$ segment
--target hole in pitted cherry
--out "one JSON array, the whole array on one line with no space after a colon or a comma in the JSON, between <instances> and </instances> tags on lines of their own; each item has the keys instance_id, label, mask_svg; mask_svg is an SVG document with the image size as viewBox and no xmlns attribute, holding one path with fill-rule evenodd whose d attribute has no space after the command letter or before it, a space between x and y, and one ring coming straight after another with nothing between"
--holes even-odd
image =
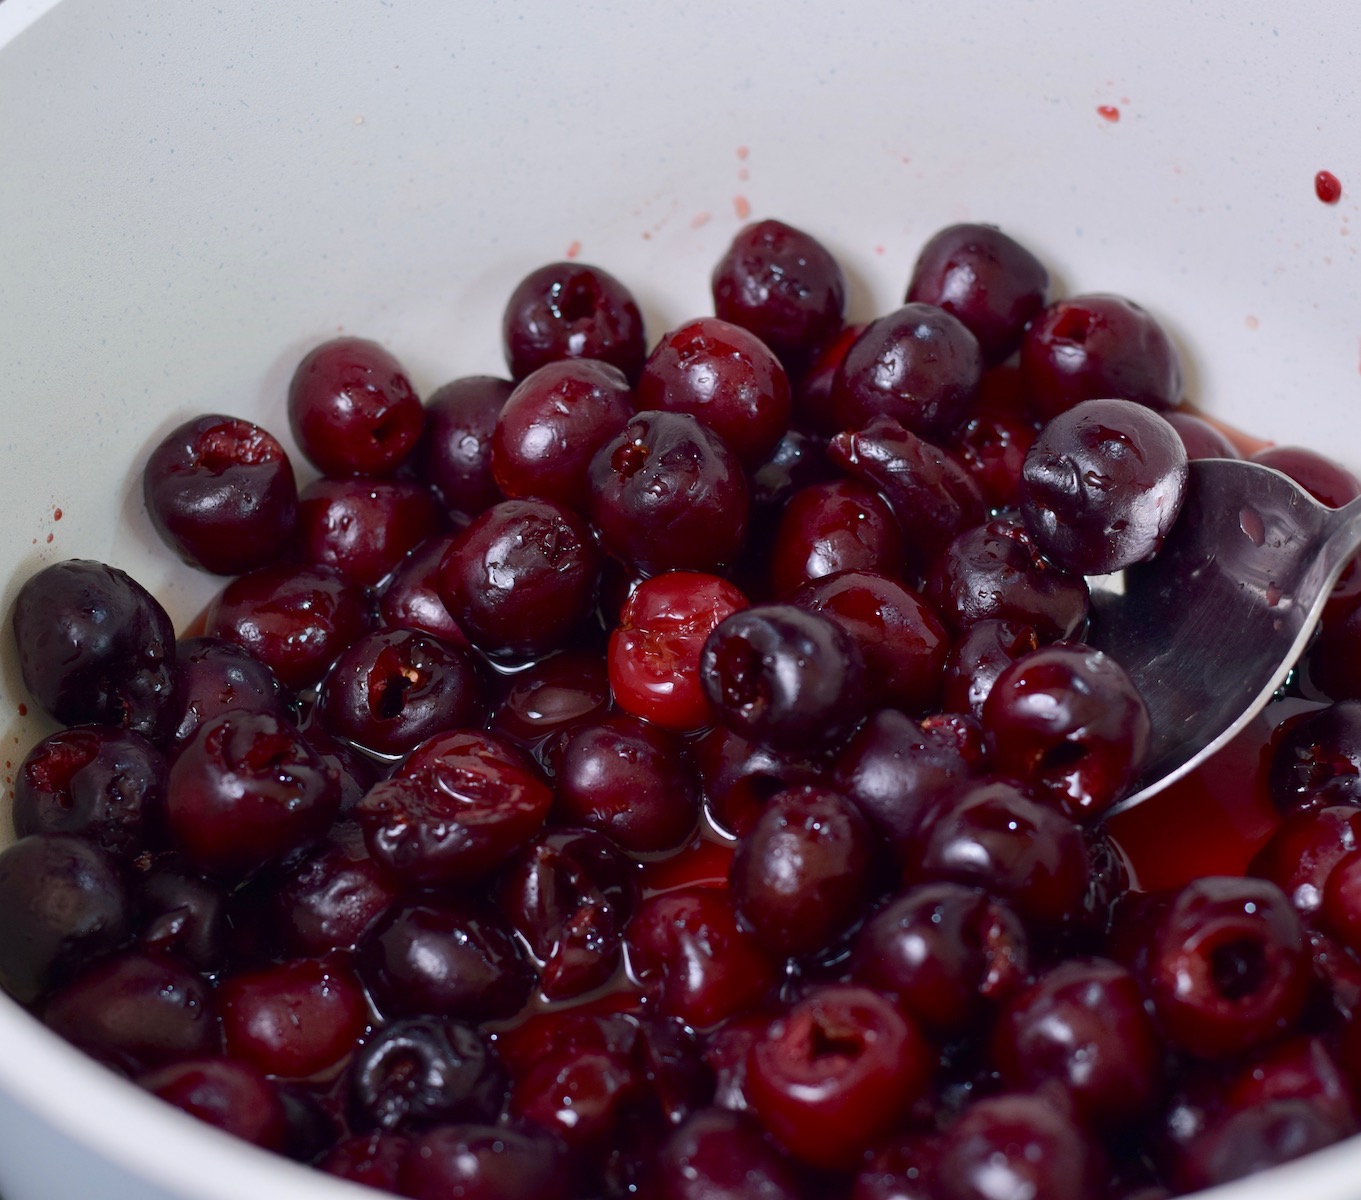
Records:
<instances>
[{"instance_id":1,"label":"hole in pitted cherry","mask_svg":"<svg viewBox=\"0 0 1361 1200\"><path fill-rule=\"evenodd\" d=\"M1065 774L1080 764L1088 756L1089 748L1081 743L1070 740L1064 740L1046 749L1041 756L1038 764L1041 774Z\"/></svg>"},{"instance_id":2,"label":"hole in pitted cherry","mask_svg":"<svg viewBox=\"0 0 1361 1200\"><path fill-rule=\"evenodd\" d=\"M1216 988L1220 995L1230 1001L1238 1001L1251 996L1262 988L1267 979L1268 967L1265 949L1258 939L1244 937L1215 946L1209 956L1210 971Z\"/></svg>"}]
</instances>

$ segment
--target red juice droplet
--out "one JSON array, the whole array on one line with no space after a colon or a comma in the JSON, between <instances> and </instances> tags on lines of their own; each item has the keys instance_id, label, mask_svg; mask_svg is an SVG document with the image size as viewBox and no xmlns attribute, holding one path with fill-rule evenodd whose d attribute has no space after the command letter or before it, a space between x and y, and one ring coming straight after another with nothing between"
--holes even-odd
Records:
<instances>
[{"instance_id":1,"label":"red juice droplet","mask_svg":"<svg viewBox=\"0 0 1361 1200\"><path fill-rule=\"evenodd\" d=\"M567 248L566 255L567 259L575 259L581 253L581 243L575 239Z\"/></svg>"},{"instance_id":2,"label":"red juice droplet","mask_svg":"<svg viewBox=\"0 0 1361 1200\"><path fill-rule=\"evenodd\" d=\"M56 521L60 521L63 516L63 510L59 507L54 509L53 518Z\"/></svg>"},{"instance_id":3,"label":"red juice droplet","mask_svg":"<svg viewBox=\"0 0 1361 1200\"><path fill-rule=\"evenodd\" d=\"M22 717L27 715L28 711L26 704L20 702L17 707L18 715Z\"/></svg>"},{"instance_id":4,"label":"red juice droplet","mask_svg":"<svg viewBox=\"0 0 1361 1200\"><path fill-rule=\"evenodd\" d=\"M1314 181L1314 189L1319 200L1327 204L1336 204L1340 198L1342 193L1342 186L1337 177L1327 170L1317 172Z\"/></svg>"},{"instance_id":5,"label":"red juice droplet","mask_svg":"<svg viewBox=\"0 0 1361 1200\"><path fill-rule=\"evenodd\" d=\"M734 206L735 212L738 218L744 220L750 216L751 212L751 204L745 196L739 195L734 197Z\"/></svg>"},{"instance_id":6,"label":"red juice droplet","mask_svg":"<svg viewBox=\"0 0 1361 1200\"><path fill-rule=\"evenodd\" d=\"M1097 107L1097 113L1104 119L1113 123L1120 121L1120 111L1118 107L1111 105L1102 105Z\"/></svg>"}]
</instances>

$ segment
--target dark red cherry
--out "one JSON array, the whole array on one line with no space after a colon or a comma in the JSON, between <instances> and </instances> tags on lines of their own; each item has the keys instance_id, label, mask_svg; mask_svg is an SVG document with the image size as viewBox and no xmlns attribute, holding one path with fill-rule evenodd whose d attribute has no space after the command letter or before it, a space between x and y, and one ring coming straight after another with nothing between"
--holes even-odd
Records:
<instances>
[{"instance_id":1,"label":"dark red cherry","mask_svg":"<svg viewBox=\"0 0 1361 1200\"><path fill-rule=\"evenodd\" d=\"M1250 457L1252 461L1279 470L1293 479L1320 503L1332 508L1340 507L1361 495L1361 478L1341 464L1315 451L1303 447L1272 445L1259 450Z\"/></svg>"},{"instance_id":2,"label":"dark red cherry","mask_svg":"<svg viewBox=\"0 0 1361 1200\"><path fill-rule=\"evenodd\" d=\"M391 628L413 629L431 635L457 647L469 646L468 639L439 596L437 584L440 564L457 533L447 533L430 538L410 551L382 584L378 596L378 612L382 624Z\"/></svg>"},{"instance_id":3,"label":"dark red cherry","mask_svg":"<svg viewBox=\"0 0 1361 1200\"><path fill-rule=\"evenodd\" d=\"M800 1171L767 1140L759 1124L749 1115L714 1106L698 1111L671 1132L657 1152L660 1200L713 1200L720 1196L727 1200L802 1200L806 1195Z\"/></svg>"},{"instance_id":4,"label":"dark red cherry","mask_svg":"<svg viewBox=\"0 0 1361 1200\"><path fill-rule=\"evenodd\" d=\"M378 343L354 337L340 337L319 345L302 358L290 383L287 403L291 430L305 456L323 473L331 475L388 475L395 471L413 450L422 431L424 415L420 400L399 362Z\"/></svg>"},{"instance_id":5,"label":"dark red cherry","mask_svg":"<svg viewBox=\"0 0 1361 1200\"><path fill-rule=\"evenodd\" d=\"M241 646L222 638L204 636L179 640L175 649L181 714L173 735L175 745L183 745L206 722L231 710L266 713L286 719L293 717L293 699L267 665Z\"/></svg>"},{"instance_id":6,"label":"dark red cherry","mask_svg":"<svg viewBox=\"0 0 1361 1200\"><path fill-rule=\"evenodd\" d=\"M259 426L237 418L215 414L191 419L168 434L147 458L143 468L143 490L149 516L161 537L186 563L214 573L233 576L267 564L285 552L293 535L297 512L297 489L291 464L279 441Z\"/></svg>"},{"instance_id":7,"label":"dark red cherry","mask_svg":"<svg viewBox=\"0 0 1361 1200\"><path fill-rule=\"evenodd\" d=\"M1361 701L1348 700L1308 713L1300 714L1283 723L1271 738L1268 784L1272 799L1282 811L1339 804L1361 804Z\"/></svg>"},{"instance_id":8,"label":"dark red cherry","mask_svg":"<svg viewBox=\"0 0 1361 1200\"><path fill-rule=\"evenodd\" d=\"M1196 414L1179 410L1163 412L1164 419L1175 429L1182 441L1189 459L1220 458L1237 459L1243 457L1232 441L1217 427Z\"/></svg>"},{"instance_id":9,"label":"dark red cherry","mask_svg":"<svg viewBox=\"0 0 1361 1200\"><path fill-rule=\"evenodd\" d=\"M999 619L988 619L974 623L964 630L958 641L950 650L943 669L942 704L947 711L969 713L981 718L984 705L998 677L1016 660L1039 648L1039 639L1034 629L1027 624Z\"/></svg>"},{"instance_id":10,"label":"dark red cherry","mask_svg":"<svg viewBox=\"0 0 1361 1200\"><path fill-rule=\"evenodd\" d=\"M886 577L902 576L905 547L902 530L891 509L874 489L855 480L841 479L813 484L792 493L779 515L770 543L769 584L771 595L784 600L807 582L845 571L870 571Z\"/></svg>"},{"instance_id":11,"label":"dark red cherry","mask_svg":"<svg viewBox=\"0 0 1361 1200\"><path fill-rule=\"evenodd\" d=\"M511 676L507 690L497 706L491 722L491 729L525 747L536 750L554 736L582 724L604 718L611 709L611 690L605 666L599 655L583 650L567 650L543 658Z\"/></svg>"},{"instance_id":12,"label":"dark red cherry","mask_svg":"<svg viewBox=\"0 0 1361 1200\"><path fill-rule=\"evenodd\" d=\"M410 550L442 529L443 519L435 498L424 484L408 479L322 478L311 483L300 493L298 507L298 543L304 561L334 570L347 583L370 586L385 578Z\"/></svg>"},{"instance_id":13,"label":"dark red cherry","mask_svg":"<svg viewBox=\"0 0 1361 1200\"><path fill-rule=\"evenodd\" d=\"M413 459L417 475L434 491L449 512L473 517L502 498L491 473L491 439L500 413L513 388L512 382L491 376L467 376L449 382L430 395L425 406L425 425Z\"/></svg>"},{"instance_id":14,"label":"dark red cherry","mask_svg":"<svg viewBox=\"0 0 1361 1200\"><path fill-rule=\"evenodd\" d=\"M544 1131L524 1132L508 1125L443 1124L412 1137L399 1169L398 1193L413 1200L524 1200L565 1200L571 1194L569 1173L562 1146Z\"/></svg>"},{"instance_id":15,"label":"dark red cherry","mask_svg":"<svg viewBox=\"0 0 1361 1200\"><path fill-rule=\"evenodd\" d=\"M288 1135L286 1111L277 1086L258 1070L246 1063L227 1059L201 1058L182 1061L147 1072L137 1077L136 1083L158 1097L197 1118L236 1137L270 1150L284 1150Z\"/></svg>"}]
</instances>

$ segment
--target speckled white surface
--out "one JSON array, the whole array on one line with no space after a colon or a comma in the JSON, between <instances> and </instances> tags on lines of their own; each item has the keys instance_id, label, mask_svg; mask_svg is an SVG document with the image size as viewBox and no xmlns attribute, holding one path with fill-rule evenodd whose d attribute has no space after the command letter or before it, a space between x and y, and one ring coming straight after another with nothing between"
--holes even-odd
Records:
<instances>
[{"instance_id":1,"label":"speckled white surface","mask_svg":"<svg viewBox=\"0 0 1361 1200\"><path fill-rule=\"evenodd\" d=\"M134 462L171 425L203 409L239 412L282 431L282 389L302 348L343 328L387 342L426 390L457 374L502 370L496 336L503 296L526 269L573 251L614 271L638 292L654 335L708 309L707 272L745 214L778 216L818 234L847 265L861 318L896 304L919 244L938 226L960 218L994 221L1035 249L1063 289L1123 291L1164 317L1185 350L1193 400L1260 434L1318 446L1361 468L1356 415L1361 406L1361 28L1343 0L1283 4L1159 0L1119 6L1051 0L778 2L680 4L290 0L290 4L156 0L114 6L85 0L6 0L0 12L0 247L0 497L3 606L35 565L69 555L107 558L142 578L183 622L209 598L212 580L183 577L159 550L141 509ZM102 1078L0 1003L0 1087L46 1120L91 1138L96 1156L43 1159L29 1130L19 1151L0 1120L0 1189L7 1198L153 1195L135 1183L81 1191L47 1162L84 1172L102 1153L183 1198L279 1195L273 1163L213 1137ZM1361 1147L1345 1147L1285 1175L1246 1185L1240 1195L1356 1196ZM6 758L16 762L40 726L15 715L21 697L7 644L0 693ZM1320 168L1343 180L1342 202L1323 206L1311 189ZM286 1193L299 1198L343 1193L301 1174Z\"/></svg>"}]
</instances>

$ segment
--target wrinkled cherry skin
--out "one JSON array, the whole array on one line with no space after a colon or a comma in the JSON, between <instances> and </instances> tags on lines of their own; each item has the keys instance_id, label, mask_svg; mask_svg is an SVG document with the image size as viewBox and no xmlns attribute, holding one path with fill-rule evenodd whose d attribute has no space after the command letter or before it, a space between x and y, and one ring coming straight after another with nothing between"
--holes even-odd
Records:
<instances>
[{"instance_id":1,"label":"wrinkled cherry skin","mask_svg":"<svg viewBox=\"0 0 1361 1200\"><path fill-rule=\"evenodd\" d=\"M139 1086L197 1118L236 1137L270 1150L283 1151L288 1138L287 1117L277 1086L249 1064L228 1059L202 1058L182 1061L147 1072L135 1079Z\"/></svg>"},{"instance_id":2,"label":"wrinkled cherry skin","mask_svg":"<svg viewBox=\"0 0 1361 1200\"><path fill-rule=\"evenodd\" d=\"M146 590L123 571L94 561L73 559L49 565L30 577L19 590L13 609L13 630L24 686L50 716L65 725L104 724L125 728L156 741L171 730L177 713L177 683L174 671L174 630L168 614Z\"/></svg>"},{"instance_id":3,"label":"wrinkled cherry skin","mask_svg":"<svg viewBox=\"0 0 1361 1200\"><path fill-rule=\"evenodd\" d=\"M945 437L957 431L973 413L984 364L978 341L962 322L946 311L929 304L911 303L870 323L848 351L839 368L833 387L832 402L843 429L860 429L876 416L888 416L922 438Z\"/></svg>"},{"instance_id":4,"label":"wrinkled cherry skin","mask_svg":"<svg viewBox=\"0 0 1361 1200\"><path fill-rule=\"evenodd\" d=\"M426 485L407 479L322 478L309 484L300 494L298 508L298 545L305 562L335 570L346 583L372 586L384 578L411 549L439 531L443 523L438 505Z\"/></svg>"},{"instance_id":5,"label":"wrinkled cherry skin","mask_svg":"<svg viewBox=\"0 0 1361 1200\"><path fill-rule=\"evenodd\" d=\"M779 792L769 801L753 828L742 837L732 862L729 886L738 915L770 952L784 957L811 958L829 952L858 922L874 893L876 847L872 830L854 803L833 791L813 786Z\"/></svg>"},{"instance_id":6,"label":"wrinkled cherry skin","mask_svg":"<svg viewBox=\"0 0 1361 1200\"><path fill-rule=\"evenodd\" d=\"M729 897L719 888L689 887L655 895L641 902L625 932L630 972L663 1015L678 1017L698 1029L707 1029L757 1004L776 980L775 968L758 939L741 929Z\"/></svg>"},{"instance_id":7,"label":"wrinkled cherry skin","mask_svg":"<svg viewBox=\"0 0 1361 1200\"><path fill-rule=\"evenodd\" d=\"M896 517L902 532L909 562L914 569L921 570L959 534L984 519L986 512L980 487L955 455L922 439L890 416L879 416L855 430L839 432L828 444L828 458L861 482L878 490Z\"/></svg>"},{"instance_id":8,"label":"wrinkled cherry skin","mask_svg":"<svg viewBox=\"0 0 1361 1200\"><path fill-rule=\"evenodd\" d=\"M1098 1166L1089 1139L1051 1098L1031 1093L1010 1093L982 1098L969 1106L943 1135L935 1165L933 1195L941 1200L993 1200L1000 1197L1041 1196L1048 1200L1086 1200L1099 1193L1096 1188Z\"/></svg>"},{"instance_id":9,"label":"wrinkled cherry skin","mask_svg":"<svg viewBox=\"0 0 1361 1200\"><path fill-rule=\"evenodd\" d=\"M502 317L502 337L506 360L516 381L550 363L567 359L595 359L612 365L630 380L636 380L647 352L641 312L630 290L604 269L582 263L558 262L539 267L526 276L511 293Z\"/></svg>"},{"instance_id":10,"label":"wrinkled cherry skin","mask_svg":"<svg viewBox=\"0 0 1361 1200\"><path fill-rule=\"evenodd\" d=\"M430 886L466 884L484 878L542 826L554 796L535 765L522 750L497 735L475 730L457 730L432 736L413 750L392 776L372 786L354 810L372 856L386 870L409 885Z\"/></svg>"},{"instance_id":11,"label":"wrinkled cherry skin","mask_svg":"<svg viewBox=\"0 0 1361 1200\"><path fill-rule=\"evenodd\" d=\"M284 686L296 691L316 683L339 653L369 629L370 620L367 601L360 589L343 581L334 571L320 567L266 567L233 580L211 602L205 616L205 634L238 644L268 666Z\"/></svg>"},{"instance_id":12,"label":"wrinkled cherry skin","mask_svg":"<svg viewBox=\"0 0 1361 1200\"><path fill-rule=\"evenodd\" d=\"M527 1133L505 1125L443 1124L413 1137L401 1161L398 1184L399 1194L414 1200L518 1200L567 1200L571 1178L560 1144L544 1132Z\"/></svg>"},{"instance_id":13,"label":"wrinkled cherry skin","mask_svg":"<svg viewBox=\"0 0 1361 1200\"><path fill-rule=\"evenodd\" d=\"M472 643L492 656L536 657L563 645L580 627L594 606L600 570L600 556L589 528L579 516L557 505L541 500L506 500L485 511L454 539L441 562L435 582L440 598Z\"/></svg>"},{"instance_id":14,"label":"wrinkled cherry skin","mask_svg":"<svg viewBox=\"0 0 1361 1200\"><path fill-rule=\"evenodd\" d=\"M701 682L712 710L719 721L742 736L777 749L814 749L834 744L851 730L865 711L863 660L853 641L840 625L829 618L788 605L760 605L735 613L717 626L704 645L700 665Z\"/></svg>"},{"instance_id":15,"label":"wrinkled cherry skin","mask_svg":"<svg viewBox=\"0 0 1361 1200\"><path fill-rule=\"evenodd\" d=\"M1106 959L1069 959L1048 971L1026 990L1011 998L997 1018L991 1037L991 1056L1005 1087L1034 1090L1052 1079L1062 1085L1073 1101L1076 1113L1090 1127L1103 1128L1126 1124L1149 1114L1158 1099L1162 1080L1162 1045L1135 977L1123 967Z\"/></svg>"},{"instance_id":16,"label":"wrinkled cherry skin","mask_svg":"<svg viewBox=\"0 0 1361 1200\"><path fill-rule=\"evenodd\" d=\"M297 512L297 488L290 461L277 439L260 427L240 419L213 413L190 420L167 435L147 458L143 468L143 492L149 516L164 542L188 564L216 574L235 575L269 563L285 551L293 534Z\"/></svg>"},{"instance_id":17,"label":"wrinkled cherry skin","mask_svg":"<svg viewBox=\"0 0 1361 1200\"><path fill-rule=\"evenodd\" d=\"M927 1093L936 1054L916 1026L882 995L854 985L825 985L812 990L773 1023L751 1047L746 1088L755 1113L772 1136L794 1157L813 1166L834 1169L856 1165L864 1149L894 1128L911 1106Z\"/></svg>"},{"instance_id":18,"label":"wrinkled cherry skin","mask_svg":"<svg viewBox=\"0 0 1361 1200\"><path fill-rule=\"evenodd\" d=\"M979 224L958 224L940 230L927 241L916 261L906 294L906 302L936 305L958 318L976 336L986 364L1000 363L1018 348L1027 322L1044 306L1049 284L1048 271L1031 252L994 226Z\"/></svg>"},{"instance_id":19,"label":"wrinkled cherry skin","mask_svg":"<svg viewBox=\"0 0 1361 1200\"><path fill-rule=\"evenodd\" d=\"M221 638L204 636L180 640L175 650L181 711L173 736L174 745L183 745L206 722L230 710L267 713L285 719L293 718L293 700L267 665L239 645Z\"/></svg>"},{"instance_id":20,"label":"wrinkled cherry skin","mask_svg":"<svg viewBox=\"0 0 1361 1200\"><path fill-rule=\"evenodd\" d=\"M128 933L132 915L121 872L113 858L84 839L70 835L38 834L23 838L0 851L0 986L20 1004L31 1005L78 970L121 944Z\"/></svg>"},{"instance_id":21,"label":"wrinkled cherry skin","mask_svg":"<svg viewBox=\"0 0 1361 1200\"><path fill-rule=\"evenodd\" d=\"M698 820L700 801L698 782L681 742L673 734L627 714L575 729L551 755L555 781L554 815L559 822L599 830L625 849L646 854L675 849L687 840Z\"/></svg>"},{"instance_id":22,"label":"wrinkled cherry skin","mask_svg":"<svg viewBox=\"0 0 1361 1200\"><path fill-rule=\"evenodd\" d=\"M771 595L784 600L805 583L848 570L868 571L891 577L901 576L905 549L903 533L891 509L873 489L855 480L842 479L809 485L793 494L783 509L771 540L769 572Z\"/></svg>"},{"instance_id":23,"label":"wrinkled cherry skin","mask_svg":"<svg viewBox=\"0 0 1361 1200\"><path fill-rule=\"evenodd\" d=\"M541 963L541 991L551 1000L573 997L607 983L620 963L623 930L636 905L638 889L636 864L602 833L583 829L552 829L540 835L517 852L499 873L493 894L499 910Z\"/></svg>"},{"instance_id":24,"label":"wrinkled cherry skin","mask_svg":"<svg viewBox=\"0 0 1361 1200\"><path fill-rule=\"evenodd\" d=\"M664 335L647 359L637 384L638 409L688 413L720 437L749 470L761 465L775 449L789 424L792 392L784 369L770 347L746 329L717 318L700 318Z\"/></svg>"},{"instance_id":25,"label":"wrinkled cherry skin","mask_svg":"<svg viewBox=\"0 0 1361 1200\"><path fill-rule=\"evenodd\" d=\"M357 1049L347 1070L349 1113L362 1128L410 1129L451 1121L495 1121L501 1110L506 1090L505 1072L488 1035L478 1027L444 1018L408 1018L387 1024Z\"/></svg>"},{"instance_id":26,"label":"wrinkled cherry skin","mask_svg":"<svg viewBox=\"0 0 1361 1200\"><path fill-rule=\"evenodd\" d=\"M467 900L429 900L394 909L369 935L360 950L359 975L386 1016L444 1016L474 1022L509 1018L521 1010L535 983L534 972L509 929L493 912Z\"/></svg>"},{"instance_id":27,"label":"wrinkled cherry skin","mask_svg":"<svg viewBox=\"0 0 1361 1200\"><path fill-rule=\"evenodd\" d=\"M52 1030L102 1061L125 1070L140 1070L186 1058L216 1054L220 1041L212 986L190 967L169 954L131 951L103 960L82 973L52 997L43 1011L43 1020Z\"/></svg>"},{"instance_id":28,"label":"wrinkled cherry skin","mask_svg":"<svg viewBox=\"0 0 1361 1200\"><path fill-rule=\"evenodd\" d=\"M378 343L354 337L342 337L323 343L304 355L290 382L287 405L291 430L305 457L324 474L384 476L393 473L415 448L424 424L424 411L418 396L398 361Z\"/></svg>"},{"instance_id":29,"label":"wrinkled cherry skin","mask_svg":"<svg viewBox=\"0 0 1361 1200\"><path fill-rule=\"evenodd\" d=\"M320 685L317 705L320 718L332 733L371 752L391 756L404 754L429 737L445 729L480 725L485 708L484 688L478 664L473 654L411 630L386 630L363 637L339 656Z\"/></svg>"},{"instance_id":30,"label":"wrinkled cherry skin","mask_svg":"<svg viewBox=\"0 0 1361 1200\"><path fill-rule=\"evenodd\" d=\"M904 872L904 883L946 880L982 887L1008 901L1024 919L1050 929L1078 918L1090 879L1089 855L1080 828L1053 809L1036 803L1008 784L992 783L973 786L957 797L940 799L924 816L913 837Z\"/></svg>"},{"instance_id":31,"label":"wrinkled cherry skin","mask_svg":"<svg viewBox=\"0 0 1361 1200\"><path fill-rule=\"evenodd\" d=\"M893 997L903 1010L930 1030L960 1034L1029 981L1031 955L1028 934L1010 906L979 889L947 881L909 887L871 915L856 936L851 963L853 980Z\"/></svg>"},{"instance_id":32,"label":"wrinkled cherry skin","mask_svg":"<svg viewBox=\"0 0 1361 1200\"><path fill-rule=\"evenodd\" d=\"M748 606L746 597L735 585L715 575L675 570L640 582L623 604L606 652L609 681L617 703L627 712L669 729L690 730L702 727L712 719L699 679L700 656L706 638L723 619Z\"/></svg>"},{"instance_id":33,"label":"wrinkled cherry skin","mask_svg":"<svg viewBox=\"0 0 1361 1200\"><path fill-rule=\"evenodd\" d=\"M1279 727L1271 740L1268 785L1271 797L1281 812L1340 804L1361 805L1361 702L1348 700L1288 720Z\"/></svg>"},{"instance_id":34,"label":"wrinkled cherry skin","mask_svg":"<svg viewBox=\"0 0 1361 1200\"><path fill-rule=\"evenodd\" d=\"M926 576L924 592L948 627L958 632L979 621L992 618L1015 621L1032 626L1044 643L1078 635L1086 624L1090 597L1085 579L1057 568L1046 560L1018 516L1001 516L960 534L938 558Z\"/></svg>"},{"instance_id":35,"label":"wrinkled cherry skin","mask_svg":"<svg viewBox=\"0 0 1361 1200\"><path fill-rule=\"evenodd\" d=\"M38 833L78 834L120 858L131 858L159 830L168 770L164 756L146 739L129 731L93 726L63 730L42 740L27 754L14 779L12 817L15 833L19 838Z\"/></svg>"},{"instance_id":36,"label":"wrinkled cherry skin","mask_svg":"<svg viewBox=\"0 0 1361 1200\"><path fill-rule=\"evenodd\" d=\"M749 1115L719 1107L698 1110L670 1133L657 1152L659 1197L663 1200L770 1200L807 1200L798 1170L766 1139L759 1124Z\"/></svg>"},{"instance_id":37,"label":"wrinkled cherry skin","mask_svg":"<svg viewBox=\"0 0 1361 1200\"><path fill-rule=\"evenodd\" d=\"M339 960L295 959L227 977L217 988L217 1005L221 1016L225 1049L229 1057L249 1063L271 1076L300 1079L312 1076L335 1064L353 1049L356 1039L366 1031L368 1014L362 990L352 971Z\"/></svg>"},{"instance_id":38,"label":"wrinkled cherry skin","mask_svg":"<svg viewBox=\"0 0 1361 1200\"><path fill-rule=\"evenodd\" d=\"M598 450L590 463L590 516L611 553L645 575L677 569L711 572L734 562L745 540L749 511L749 493L740 460L723 440L688 413L642 412L632 418L622 432Z\"/></svg>"},{"instance_id":39,"label":"wrinkled cherry skin","mask_svg":"<svg viewBox=\"0 0 1361 1200\"><path fill-rule=\"evenodd\" d=\"M1037 414L1050 418L1084 400L1113 397L1135 402L1157 410L1172 408L1181 400L1182 378L1178 352L1154 316L1130 300L1112 294L1088 294L1055 301L1030 322L1021 345L1021 368Z\"/></svg>"},{"instance_id":40,"label":"wrinkled cherry skin","mask_svg":"<svg viewBox=\"0 0 1361 1200\"><path fill-rule=\"evenodd\" d=\"M305 846L323 834L339 810L340 798L339 782L297 730L265 714L227 713L203 726L170 766L165 819L173 843L193 865L212 875L240 876Z\"/></svg>"},{"instance_id":41,"label":"wrinkled cherry skin","mask_svg":"<svg viewBox=\"0 0 1361 1200\"><path fill-rule=\"evenodd\" d=\"M433 392L426 403L424 428L412 461L418 476L431 487L449 512L474 517L502 498L491 472L491 441L499 415L514 387L510 381L491 376L468 376L451 381Z\"/></svg>"},{"instance_id":42,"label":"wrinkled cherry skin","mask_svg":"<svg viewBox=\"0 0 1361 1200\"><path fill-rule=\"evenodd\" d=\"M1301 1013L1308 989L1308 952L1300 920L1279 888L1266 880L1210 877L1192 882L1175 894L1156 926L1141 957L1146 984L1165 1034L1176 1046L1194 1056L1216 1060L1238 1054L1289 1028Z\"/></svg>"},{"instance_id":43,"label":"wrinkled cherry skin","mask_svg":"<svg viewBox=\"0 0 1361 1200\"><path fill-rule=\"evenodd\" d=\"M501 409L491 440L491 469L494 480L506 497L544 499L581 513L586 510L588 498L587 470L596 449L619 433L634 412L633 396L623 372L608 363L587 359L548 363L521 380Z\"/></svg>"},{"instance_id":44,"label":"wrinkled cherry skin","mask_svg":"<svg viewBox=\"0 0 1361 1200\"><path fill-rule=\"evenodd\" d=\"M715 314L722 320L749 330L786 364L798 365L808 360L816 348L838 332L845 317L848 289L844 272L828 250L811 235L777 220L769 219L749 224L739 231L712 271L711 286Z\"/></svg>"},{"instance_id":45,"label":"wrinkled cherry skin","mask_svg":"<svg viewBox=\"0 0 1361 1200\"><path fill-rule=\"evenodd\" d=\"M1020 491L1021 514L1042 552L1060 567L1083 576L1110 573L1149 559L1157 553L1180 512L1187 485L1188 460L1182 440L1167 422L1144 406L1126 400L1096 399L1081 402L1054 417L1041 431L1026 456Z\"/></svg>"},{"instance_id":46,"label":"wrinkled cherry skin","mask_svg":"<svg viewBox=\"0 0 1361 1200\"><path fill-rule=\"evenodd\" d=\"M1124 670L1111 657L1082 644L1061 642L1036 650L1018 659L999 674L983 706L982 718L995 772L1019 780L1073 819L1089 824L1120 798L1135 780L1147 756L1152 727L1146 705Z\"/></svg>"},{"instance_id":47,"label":"wrinkled cherry skin","mask_svg":"<svg viewBox=\"0 0 1361 1200\"><path fill-rule=\"evenodd\" d=\"M950 642L943 625L923 596L900 582L872 572L851 570L813 580L791 595L790 603L831 618L842 626L856 644L866 665L866 680L872 707L891 706L912 713L924 713L935 706Z\"/></svg>"}]
</instances>

